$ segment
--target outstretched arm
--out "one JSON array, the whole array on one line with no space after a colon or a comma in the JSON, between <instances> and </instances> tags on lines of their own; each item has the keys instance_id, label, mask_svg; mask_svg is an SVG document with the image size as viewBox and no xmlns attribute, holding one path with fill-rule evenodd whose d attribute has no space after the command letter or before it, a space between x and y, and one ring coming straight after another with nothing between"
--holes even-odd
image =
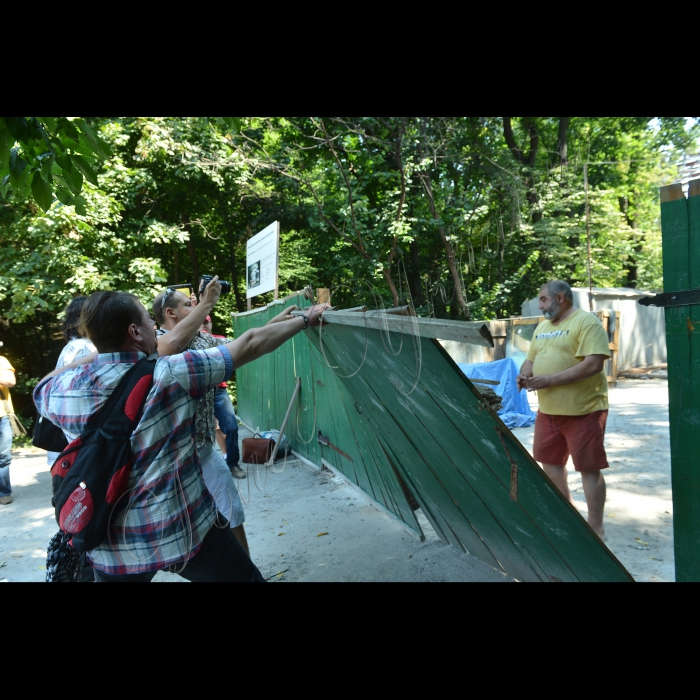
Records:
<instances>
[{"instance_id":1,"label":"outstretched arm","mask_svg":"<svg viewBox=\"0 0 700 700\"><path fill-rule=\"evenodd\" d=\"M284 322L278 323L272 323L260 328L256 328L248 330L235 340L225 346L229 351L233 360L234 368L238 368L262 356L275 350L288 340L305 328L306 324L304 318L295 316ZM330 304L320 304L303 310L309 321L308 327L314 327L320 324L321 315L326 309L330 308Z\"/></svg>"},{"instance_id":2,"label":"outstretched arm","mask_svg":"<svg viewBox=\"0 0 700 700\"><path fill-rule=\"evenodd\" d=\"M283 321L285 321L295 318L290 315L292 311L297 310L299 307L296 305L291 305L283 310L282 312L271 319L267 322L266 326Z\"/></svg>"},{"instance_id":3,"label":"outstretched arm","mask_svg":"<svg viewBox=\"0 0 700 700\"><path fill-rule=\"evenodd\" d=\"M194 307L187 317L181 321L171 330L158 338L158 354L162 357L181 353L186 349L200 328L206 317L218 300L221 292L221 286L216 275L201 294L199 303Z\"/></svg>"}]
</instances>

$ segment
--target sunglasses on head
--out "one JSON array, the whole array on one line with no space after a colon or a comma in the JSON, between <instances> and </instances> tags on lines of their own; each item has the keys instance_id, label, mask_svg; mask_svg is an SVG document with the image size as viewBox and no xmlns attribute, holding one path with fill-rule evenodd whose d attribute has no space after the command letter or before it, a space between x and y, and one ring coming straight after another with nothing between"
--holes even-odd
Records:
<instances>
[{"instance_id":1,"label":"sunglasses on head","mask_svg":"<svg viewBox=\"0 0 700 700\"><path fill-rule=\"evenodd\" d=\"M192 286L189 284L183 284L179 285L174 285L167 287L165 292L161 300L161 307L160 305L161 315L162 315L167 300L171 295L177 291L182 290L182 291L187 290L188 296L191 296L192 292Z\"/></svg>"},{"instance_id":2,"label":"sunglasses on head","mask_svg":"<svg viewBox=\"0 0 700 700\"><path fill-rule=\"evenodd\" d=\"M161 300L161 306L160 308L161 312L161 316L164 309L166 301L171 294L175 292L175 290L169 287L168 287L165 292Z\"/></svg>"}]
</instances>

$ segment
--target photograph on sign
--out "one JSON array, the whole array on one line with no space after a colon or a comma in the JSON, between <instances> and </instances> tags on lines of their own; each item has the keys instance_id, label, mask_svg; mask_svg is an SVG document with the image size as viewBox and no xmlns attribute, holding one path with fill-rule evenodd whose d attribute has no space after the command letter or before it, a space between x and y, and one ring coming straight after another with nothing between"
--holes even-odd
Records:
<instances>
[{"instance_id":1,"label":"photograph on sign","mask_svg":"<svg viewBox=\"0 0 700 700\"><path fill-rule=\"evenodd\" d=\"M260 285L260 261L258 261L248 266L248 289L251 289Z\"/></svg>"},{"instance_id":2,"label":"photograph on sign","mask_svg":"<svg viewBox=\"0 0 700 700\"><path fill-rule=\"evenodd\" d=\"M247 241L247 299L270 291L275 291L277 287L279 251L279 222L274 222Z\"/></svg>"}]
</instances>

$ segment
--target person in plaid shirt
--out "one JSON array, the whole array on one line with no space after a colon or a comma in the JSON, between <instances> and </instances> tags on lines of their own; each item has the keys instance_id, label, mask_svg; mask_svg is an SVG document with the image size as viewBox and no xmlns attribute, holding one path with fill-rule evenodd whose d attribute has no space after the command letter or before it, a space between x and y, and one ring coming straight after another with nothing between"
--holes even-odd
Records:
<instances>
[{"instance_id":1,"label":"person in plaid shirt","mask_svg":"<svg viewBox=\"0 0 700 700\"><path fill-rule=\"evenodd\" d=\"M168 570L192 581L264 581L263 577L237 541L204 484L194 439L194 418L198 400L232 373L233 369L271 352L306 327L318 325L326 304L307 309L307 315L247 331L231 343L214 348L160 357L156 363L152 387L145 402L143 415L130 439L134 460L128 488L128 505L115 520L108 539L88 554L98 581L150 581L159 570ZM36 386L33 397L39 413L61 427L73 439L84 431L91 416L100 409L123 376L141 358L156 353L158 343L149 314L135 296L120 292L96 292L84 303L81 319L81 333L93 342L98 352L51 372ZM206 290L218 299L221 287L215 277ZM166 336L171 344L179 341L175 330Z\"/></svg>"},{"instance_id":2,"label":"person in plaid shirt","mask_svg":"<svg viewBox=\"0 0 700 700\"><path fill-rule=\"evenodd\" d=\"M214 447L216 423L215 418L215 388L206 392L199 402L195 414L195 443L206 487L214 497L218 509L228 520L234 535L249 556L250 552L244 527L245 517L243 505L231 472L223 457ZM181 329L184 322L193 331L185 349L197 351L225 345L233 341L227 338L214 339L210 334L199 332L199 326L193 327L193 318L207 317L212 305L203 292L199 303L192 302L192 297L169 287L155 297L152 309L161 329L155 332L159 339L159 355L163 355L181 351L179 346L165 348L171 334Z\"/></svg>"}]
</instances>

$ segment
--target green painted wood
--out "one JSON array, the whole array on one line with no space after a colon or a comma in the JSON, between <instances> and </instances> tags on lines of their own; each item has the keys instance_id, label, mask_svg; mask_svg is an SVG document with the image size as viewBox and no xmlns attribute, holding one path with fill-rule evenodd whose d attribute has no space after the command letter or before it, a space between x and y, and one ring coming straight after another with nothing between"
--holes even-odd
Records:
<instances>
[{"instance_id":1,"label":"green painted wood","mask_svg":"<svg viewBox=\"0 0 700 700\"><path fill-rule=\"evenodd\" d=\"M436 508L450 513L445 531L448 541L473 552L480 547L481 536L474 527L473 515L481 509L482 527L489 530L492 545L496 541L498 552L493 554L495 559L504 563L504 568L513 570L519 562L509 542L497 543L503 536L499 526L485 511L474 493L464 493L465 484L454 482L451 472L444 467L450 463L440 439L426 429L411 411L406 411L406 399L393 389L401 382L410 387L402 371L394 372L396 366L386 366L376 360L383 350L383 344L373 342L378 338L372 337L369 358L363 368L362 375L352 380L352 387L358 391L358 396L369 394L373 421L385 440L398 442L396 453L408 477L426 497L425 501L429 512ZM360 347L358 342L352 343L346 332L340 331L338 342L339 354L347 357L347 366L356 366L361 359L360 352L352 353ZM398 399L399 407L387 405L392 396ZM521 572L522 579L532 580L530 573ZM443 426L435 426L440 433Z\"/></svg>"},{"instance_id":2,"label":"green painted wood","mask_svg":"<svg viewBox=\"0 0 700 700\"><path fill-rule=\"evenodd\" d=\"M664 291L670 292L690 288L689 265L688 204L684 198L676 201L667 202L661 205L662 241L662 254L664 273Z\"/></svg>"},{"instance_id":3,"label":"green painted wood","mask_svg":"<svg viewBox=\"0 0 700 700\"><path fill-rule=\"evenodd\" d=\"M402 396L396 387L410 388L415 370L415 358L405 355L403 363L385 351L378 332L371 334L368 358L359 376L344 381L356 399L362 398L371 404L372 422L384 441L391 444L407 478L422 496L428 512L445 515L446 527L442 528L448 541L454 542L454 536L470 551L478 556L479 541L507 572L523 580L631 580L626 571L597 538L573 507L567 503L510 432L484 405L467 380L444 352L428 341L422 341L423 363L420 386L409 396ZM357 367L363 353L364 334L345 329L328 329L325 339L345 369ZM510 463L496 431L496 425L500 428L521 468L521 490L533 491L515 505L508 498ZM461 431L450 416L462 418L464 427Z\"/></svg>"},{"instance_id":4,"label":"green painted wood","mask_svg":"<svg viewBox=\"0 0 700 700\"><path fill-rule=\"evenodd\" d=\"M388 464L373 432L364 425L347 390L323 358L318 346L312 347L311 342L319 339L301 333L266 358L241 368L238 380L238 413L247 425L263 429L278 428L287 409L296 377L301 377L302 387L300 398L291 413L287 434L294 450L320 467L321 457L422 538L422 532L396 474ZM302 307L310 305L305 299L294 297L251 314L233 315L233 321L237 335L253 327L262 325L288 305L293 303ZM319 429L338 447L352 457L351 462L330 448L318 445L317 434Z\"/></svg>"},{"instance_id":5,"label":"green painted wood","mask_svg":"<svg viewBox=\"0 0 700 700\"><path fill-rule=\"evenodd\" d=\"M348 420L348 424L353 433L360 452L360 458L352 464L357 475L360 486L359 475L364 469L366 480L380 480L386 497L389 501L385 507L411 528L422 534L421 529L402 486L399 482L400 472L393 466L378 440L367 419L358 409L364 410L343 387L341 398L347 412L352 414L353 410L357 415L357 419L353 416ZM411 494L415 500L415 494L409 489ZM387 464L392 470L387 469Z\"/></svg>"},{"instance_id":6,"label":"green painted wood","mask_svg":"<svg viewBox=\"0 0 700 700\"><path fill-rule=\"evenodd\" d=\"M565 501L530 456L492 411L436 341L406 337L392 337L390 347L379 331L338 325L322 332L326 359L319 350L319 332L298 335L270 357L276 362L272 380L263 386L284 396L287 377L302 377L302 402L310 407L294 422L293 449L318 465L322 457L396 517L420 534L420 529L399 478L444 541L468 552L523 581L627 581L632 579L590 529L572 505ZM520 470L520 494L517 504L509 499L511 465L496 428ZM244 392L259 390L265 364L251 363ZM280 309L242 317L239 328L261 325ZM315 437L319 428L328 439L352 458L352 462L328 447L320 447ZM256 406L256 399L239 393L239 404ZM281 400L265 409L274 414L283 412ZM351 374L364 362L360 372L351 377L337 376ZM335 371L326 366L326 361L339 366Z\"/></svg>"},{"instance_id":7,"label":"green painted wood","mask_svg":"<svg viewBox=\"0 0 700 700\"><path fill-rule=\"evenodd\" d=\"M507 491L492 498L487 505L483 498L463 476L457 466L474 457L467 442L456 440L455 432L431 399L427 398L421 385L407 397L391 389L402 380L402 372L391 373L396 366L381 366L376 374L372 363L363 368L363 375L374 394L374 401L382 404L385 411L375 417L385 434L395 439L399 431L403 432L402 464L420 484L421 490L430 489L437 495L437 507L443 511L454 503L457 508L449 522L450 528L459 539L469 538L461 545L474 553L477 539L485 543L490 553L504 571L513 572L522 580L545 580L544 571L531 566L501 524L505 514L492 513L502 504L510 504ZM551 573L562 580L570 580L572 573L559 567ZM353 345L344 337L339 341L344 350ZM425 380L428 365L424 365L420 380ZM372 354L382 351L373 345L371 349ZM485 479L482 490L492 483Z\"/></svg>"},{"instance_id":8,"label":"green painted wood","mask_svg":"<svg viewBox=\"0 0 700 700\"><path fill-rule=\"evenodd\" d=\"M674 511L674 540L676 581L700 581L700 559L697 554L700 540L700 471L697 467L697 432L700 425L700 309L696 306L665 308L668 361L669 411L673 499ZM700 287L700 196L663 203L661 209L664 273L664 291L669 292Z\"/></svg>"},{"instance_id":9,"label":"green painted wood","mask_svg":"<svg viewBox=\"0 0 700 700\"><path fill-rule=\"evenodd\" d=\"M323 458L369 495L377 502L418 533L422 535L419 525L394 472L387 468L386 459L378 448L374 435L369 433L354 404L352 398L332 370L325 365L327 359L334 364L335 360L330 353L325 359L319 349L315 356L318 360L314 365L323 377L315 380L317 419L317 427L330 442L353 458L349 460L328 446L319 447Z\"/></svg>"},{"instance_id":10,"label":"green painted wood","mask_svg":"<svg viewBox=\"0 0 700 700\"><path fill-rule=\"evenodd\" d=\"M481 487L482 478L489 473L479 470L479 487L492 510L510 522L510 533L516 545L523 550L523 555L538 560L549 556L551 566L559 566L559 560L581 580L597 580L599 572L596 560L601 548L607 550L575 508L560 493L517 439L482 400L470 381L461 373L442 347L436 344L433 348L444 357L445 364L431 362L430 367L451 367L476 400L483 406L469 422L460 419L460 412L451 408L459 402L459 384L447 381L449 376L430 372L424 377L428 393L435 399L438 406L451 406L443 415L471 446L491 472ZM517 503L510 502L510 457L517 462L519 470L519 495ZM547 576L563 579L567 572L550 569ZM488 486L498 481L500 488L488 496ZM495 428L500 430L506 445L506 452ZM579 560L574 564L569 557L571 551ZM478 464L473 462L467 465L472 469ZM553 550L558 556L551 559ZM589 569L588 562L595 564Z\"/></svg>"}]
</instances>

